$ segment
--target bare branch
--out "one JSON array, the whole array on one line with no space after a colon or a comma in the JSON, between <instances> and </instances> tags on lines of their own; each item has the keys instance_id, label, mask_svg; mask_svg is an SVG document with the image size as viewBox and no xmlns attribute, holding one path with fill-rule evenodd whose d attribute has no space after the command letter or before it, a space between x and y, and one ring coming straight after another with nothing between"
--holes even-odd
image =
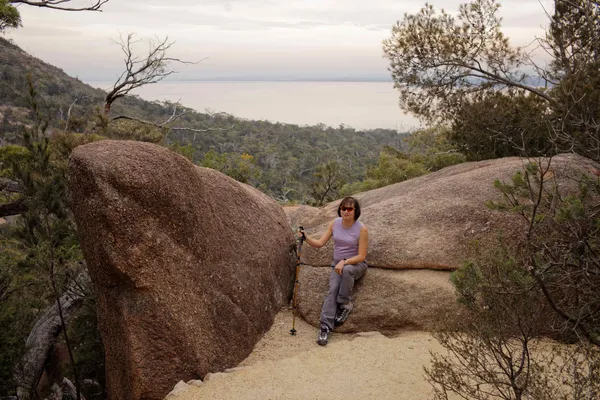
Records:
<instances>
[{"instance_id":1,"label":"bare branch","mask_svg":"<svg viewBox=\"0 0 600 400\"><path fill-rule=\"evenodd\" d=\"M450 150L439 152L435 152L434 155L438 155L447 154L456 153L459 151L456 149L450 149Z\"/></svg>"},{"instance_id":2,"label":"bare branch","mask_svg":"<svg viewBox=\"0 0 600 400\"><path fill-rule=\"evenodd\" d=\"M37 1L27 0L9 0L9 3L16 4L25 4L30 6L34 6L43 8L47 8L65 11L95 11L102 12L101 7L105 4L110 0L98 0L92 5L84 7L75 7L73 8L63 6L60 4L69 3L73 0L41 0Z\"/></svg>"},{"instance_id":3,"label":"bare branch","mask_svg":"<svg viewBox=\"0 0 600 400\"><path fill-rule=\"evenodd\" d=\"M113 117L112 120L122 120L122 119L126 120L130 120L142 123L143 124L153 126L159 128L163 128L164 126L163 124L145 120L138 118L124 115L120 115L120 116Z\"/></svg>"},{"instance_id":4,"label":"bare branch","mask_svg":"<svg viewBox=\"0 0 600 400\"><path fill-rule=\"evenodd\" d=\"M166 37L164 39L148 40L149 50L145 58L141 59L134 54L133 44L134 45L142 40L136 40L134 33L128 33L125 37L121 35L120 45L125 57L125 69L106 96L104 108L105 114L109 114L112 105L114 101L129 94L132 90L145 85L159 82L169 75L177 73L169 68L168 63L173 62L183 64L197 64L204 60L193 62L167 56L167 52L174 43Z\"/></svg>"},{"instance_id":5,"label":"bare branch","mask_svg":"<svg viewBox=\"0 0 600 400\"><path fill-rule=\"evenodd\" d=\"M233 124L228 128L214 128L198 129L182 127L174 127L170 129L172 130L177 130L195 132L200 133L212 131L226 131L234 128L236 126Z\"/></svg>"},{"instance_id":6,"label":"bare branch","mask_svg":"<svg viewBox=\"0 0 600 400\"><path fill-rule=\"evenodd\" d=\"M187 111L184 111L178 114L177 111L177 106L179 105L179 101L177 102L176 102L174 106L173 113L171 116L171 117L161 124L159 125L162 127L176 120L182 116L187 114Z\"/></svg>"},{"instance_id":7,"label":"bare branch","mask_svg":"<svg viewBox=\"0 0 600 400\"><path fill-rule=\"evenodd\" d=\"M63 129L68 130L69 128L69 124L72 111L73 107L75 106L78 101L91 97L91 95L87 95L83 96L76 96L75 100L71 103L67 111L67 114L65 122L65 128ZM62 115L62 107L61 109L61 117Z\"/></svg>"},{"instance_id":8,"label":"bare branch","mask_svg":"<svg viewBox=\"0 0 600 400\"><path fill-rule=\"evenodd\" d=\"M233 124L228 128L213 128L199 129L184 127L172 127L166 126L171 123L180 117L186 114L186 111L176 114L176 106L173 115L163 123L158 123L134 117L123 115L117 116L112 118L112 120L128 120L135 121L140 123L158 128L168 129L169 132L174 130L181 131L194 132L193 141L194 143L196 139L196 133L203 133L213 131L227 131L234 128L236 126Z\"/></svg>"}]
</instances>

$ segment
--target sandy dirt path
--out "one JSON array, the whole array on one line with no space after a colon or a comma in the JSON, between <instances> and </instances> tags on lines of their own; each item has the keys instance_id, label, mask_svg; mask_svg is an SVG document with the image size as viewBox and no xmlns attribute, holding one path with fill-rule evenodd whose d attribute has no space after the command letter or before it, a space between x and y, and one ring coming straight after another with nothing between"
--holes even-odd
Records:
<instances>
[{"instance_id":1,"label":"sandy dirt path","mask_svg":"<svg viewBox=\"0 0 600 400\"><path fill-rule=\"evenodd\" d=\"M442 351L441 345L427 332L403 332L392 338L377 334L334 334L326 348L316 345L316 329L300 319L296 319L297 336L292 336L288 333L292 325L292 316L288 309L278 314L272 328L255 347L250 356L241 363L240 367L231 372L216 374L198 387L190 387L184 392L176 396L168 396L169 400L190 400L213 399L227 400L306 399L392 399L416 400L432 398L431 387L423 377L423 366L428 365L430 359L429 350Z\"/></svg>"}]
</instances>

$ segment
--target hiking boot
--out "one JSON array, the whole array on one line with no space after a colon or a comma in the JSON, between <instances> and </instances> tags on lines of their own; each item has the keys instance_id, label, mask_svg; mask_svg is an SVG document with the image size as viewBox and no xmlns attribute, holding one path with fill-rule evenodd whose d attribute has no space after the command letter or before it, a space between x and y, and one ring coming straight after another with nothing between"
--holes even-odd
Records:
<instances>
[{"instance_id":1,"label":"hiking boot","mask_svg":"<svg viewBox=\"0 0 600 400\"><path fill-rule=\"evenodd\" d=\"M348 304L342 305L339 306L334 319L334 326L339 326L343 324L347 319L349 315L353 308L353 305L350 301Z\"/></svg>"},{"instance_id":2,"label":"hiking boot","mask_svg":"<svg viewBox=\"0 0 600 400\"><path fill-rule=\"evenodd\" d=\"M318 344L322 346L326 346L331 332L330 331L327 327L322 327L318 335L317 342Z\"/></svg>"}]
</instances>

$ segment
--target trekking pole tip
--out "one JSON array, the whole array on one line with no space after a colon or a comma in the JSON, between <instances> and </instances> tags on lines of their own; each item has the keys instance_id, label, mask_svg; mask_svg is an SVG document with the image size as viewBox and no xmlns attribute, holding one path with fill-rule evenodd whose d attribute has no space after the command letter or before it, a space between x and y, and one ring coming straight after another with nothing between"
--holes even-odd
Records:
<instances>
[{"instance_id":1,"label":"trekking pole tip","mask_svg":"<svg viewBox=\"0 0 600 400\"><path fill-rule=\"evenodd\" d=\"M297 331L295 329L291 329L290 331L290 335L295 336Z\"/></svg>"}]
</instances>

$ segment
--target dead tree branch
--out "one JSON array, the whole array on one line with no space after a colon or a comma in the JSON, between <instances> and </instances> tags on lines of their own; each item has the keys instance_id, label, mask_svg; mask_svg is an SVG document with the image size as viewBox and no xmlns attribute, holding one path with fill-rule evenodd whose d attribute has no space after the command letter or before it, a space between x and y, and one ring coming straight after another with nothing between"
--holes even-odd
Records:
<instances>
[{"instance_id":1,"label":"dead tree branch","mask_svg":"<svg viewBox=\"0 0 600 400\"><path fill-rule=\"evenodd\" d=\"M76 96L74 100L70 105L67 111L67 114L65 119L63 116L63 112L61 107L60 111L60 118L65 120L65 130L68 130L72 111L73 107L75 106L78 101L91 97L91 95L83 95L81 96Z\"/></svg>"},{"instance_id":2,"label":"dead tree branch","mask_svg":"<svg viewBox=\"0 0 600 400\"><path fill-rule=\"evenodd\" d=\"M133 46L142 40L136 40L134 33L128 33L124 38L123 34L119 43L125 56L125 69L106 96L105 99L104 111L107 116L110 112L111 106L117 99L127 95L133 90L139 87L149 84L156 83L176 72L169 68L169 63L172 62L184 64L196 64L202 61L194 62L186 61L178 58L168 57L167 52L175 42L169 41L167 36L165 39L148 40L149 49L146 57L142 59L134 54Z\"/></svg>"},{"instance_id":3,"label":"dead tree branch","mask_svg":"<svg viewBox=\"0 0 600 400\"><path fill-rule=\"evenodd\" d=\"M73 0L41 0L37 1L25 0L9 0L9 3L14 4L25 4L30 6L34 6L43 8L47 8L65 11L95 11L102 12L101 7L105 4L110 0L97 0L93 5L85 7L76 7L72 8L61 5L65 3L69 3Z\"/></svg>"},{"instance_id":4,"label":"dead tree branch","mask_svg":"<svg viewBox=\"0 0 600 400\"><path fill-rule=\"evenodd\" d=\"M214 131L226 131L234 128L236 124L232 124L229 128L211 128L199 129L184 127L169 127L168 125L180 117L186 114L188 111L184 111L176 115L176 110L175 108L173 115L168 119L164 122L160 123L149 121L139 118L123 115L117 116L112 118L112 120L128 120L135 121L140 123L158 128L164 128L170 131L176 130L181 131L194 132L193 141L194 143L196 139L196 133L202 133Z\"/></svg>"},{"instance_id":5,"label":"dead tree branch","mask_svg":"<svg viewBox=\"0 0 600 400\"><path fill-rule=\"evenodd\" d=\"M231 125L231 127L227 128L213 128L199 129L180 127L174 127L170 129L172 130L179 130L200 133L212 131L226 131L235 127L235 125Z\"/></svg>"},{"instance_id":6,"label":"dead tree branch","mask_svg":"<svg viewBox=\"0 0 600 400\"><path fill-rule=\"evenodd\" d=\"M112 120L121 120L119 119L131 120L145 124L160 128L165 128L169 124L175 121L181 117L187 114L187 111L185 110L177 114L177 107L179 103L176 103L172 114L167 120L161 123L153 122L133 117L123 115L117 116L112 118ZM169 128L172 129L179 129L177 128Z\"/></svg>"}]
</instances>

